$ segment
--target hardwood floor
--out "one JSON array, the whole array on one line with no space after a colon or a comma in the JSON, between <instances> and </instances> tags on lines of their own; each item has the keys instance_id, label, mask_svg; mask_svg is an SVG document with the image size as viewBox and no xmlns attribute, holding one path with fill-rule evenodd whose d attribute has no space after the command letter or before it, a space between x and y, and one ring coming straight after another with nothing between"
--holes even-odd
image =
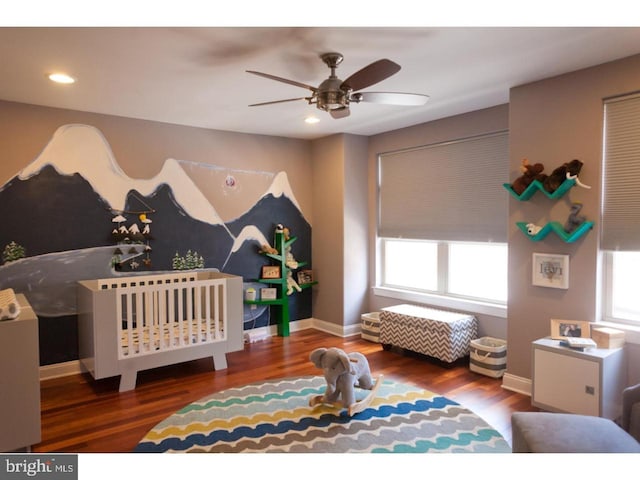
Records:
<instances>
[{"instance_id":1,"label":"hardwood floor","mask_svg":"<svg viewBox=\"0 0 640 480\"><path fill-rule=\"evenodd\" d=\"M305 375L319 375L320 371L308 360L309 352L318 347L340 347L348 352L357 351L364 353L368 358L373 374L384 374L385 378L411 383L454 400L480 415L511 443L510 415L513 411L534 411L528 396L506 390L501 387L502 381L471 372L466 361L446 368L420 355L395 350L384 351L380 345L362 340L359 336L341 338L310 329L292 333L290 337L274 337L252 344L245 344L243 351L228 354L228 370L212 371L212 359L205 359L138 373L137 389L123 393L118 392L119 377L96 381L87 373L43 381L41 385L42 442L32 447L34 452L100 453L107 452L130 452L149 430L166 417L188 404L220 390L266 379Z\"/></svg>"}]
</instances>

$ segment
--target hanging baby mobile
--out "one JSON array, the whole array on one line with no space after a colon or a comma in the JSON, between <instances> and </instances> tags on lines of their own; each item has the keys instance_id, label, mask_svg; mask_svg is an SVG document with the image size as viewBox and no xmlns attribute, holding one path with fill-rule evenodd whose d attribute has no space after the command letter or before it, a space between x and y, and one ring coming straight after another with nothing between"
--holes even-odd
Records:
<instances>
[{"instance_id":1,"label":"hanging baby mobile","mask_svg":"<svg viewBox=\"0 0 640 480\"><path fill-rule=\"evenodd\" d=\"M121 271L125 269L136 270L142 266L147 268L151 268L151 261L150 254L152 250L149 242L152 238L151 233L151 225L152 221L148 216L156 211L145 203L141 198L134 194L130 195L146 208L135 211L110 209L115 215L112 219L112 223L115 224L112 230L112 237L117 245L112 255L111 266L117 271ZM128 217L136 218L131 222ZM138 223L142 224L142 228Z\"/></svg>"}]
</instances>

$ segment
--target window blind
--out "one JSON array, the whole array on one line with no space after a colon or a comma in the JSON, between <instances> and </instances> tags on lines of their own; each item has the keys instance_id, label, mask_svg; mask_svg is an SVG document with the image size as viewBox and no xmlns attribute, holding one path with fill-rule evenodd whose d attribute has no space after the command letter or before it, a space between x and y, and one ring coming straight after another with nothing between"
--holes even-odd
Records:
<instances>
[{"instance_id":1,"label":"window blind","mask_svg":"<svg viewBox=\"0 0 640 480\"><path fill-rule=\"evenodd\" d=\"M378 235L383 237L449 241L507 242L508 198L501 184L507 182L509 168L507 131L387 153L379 155L379 214Z\"/></svg>"},{"instance_id":2,"label":"window blind","mask_svg":"<svg viewBox=\"0 0 640 480\"><path fill-rule=\"evenodd\" d=\"M640 94L605 101L604 108L605 125L604 132L604 155L602 209L601 248L605 250L640 251Z\"/></svg>"}]
</instances>

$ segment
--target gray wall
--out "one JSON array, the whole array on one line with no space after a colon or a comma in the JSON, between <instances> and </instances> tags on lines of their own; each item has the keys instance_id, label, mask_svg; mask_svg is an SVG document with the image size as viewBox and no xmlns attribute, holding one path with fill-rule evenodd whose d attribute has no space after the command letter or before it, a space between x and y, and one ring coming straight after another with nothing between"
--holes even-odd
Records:
<instances>
[{"instance_id":1,"label":"gray wall","mask_svg":"<svg viewBox=\"0 0 640 480\"><path fill-rule=\"evenodd\" d=\"M599 261L598 254L603 115L603 98L640 90L640 55L538 82L513 88L510 97L510 162L511 178L515 178L522 159L543 163L549 173L562 163L577 158L584 162L581 178L591 189L573 188L562 200L552 201L538 194L528 202L510 201L508 335L508 373L525 378L531 378L531 341L550 334L550 318L560 318L595 321L600 317L598 297ZM531 242L515 226L516 221L533 221L541 225L550 220L565 221L572 201L584 202L582 213L595 222L594 230L573 244L566 244L553 235L538 243ZM570 258L570 283L568 291L531 286L532 252L568 254ZM630 381L639 380L637 366L639 357L636 345L628 345Z\"/></svg>"},{"instance_id":2,"label":"gray wall","mask_svg":"<svg viewBox=\"0 0 640 480\"><path fill-rule=\"evenodd\" d=\"M340 327L336 331L347 332L349 326L359 325L361 313L366 310L368 279L368 246L367 151L368 137L349 135L335 135L312 142L313 174L313 198L316 213L313 234L313 256L314 274L321 285L315 289L313 306L314 318Z\"/></svg>"}]
</instances>

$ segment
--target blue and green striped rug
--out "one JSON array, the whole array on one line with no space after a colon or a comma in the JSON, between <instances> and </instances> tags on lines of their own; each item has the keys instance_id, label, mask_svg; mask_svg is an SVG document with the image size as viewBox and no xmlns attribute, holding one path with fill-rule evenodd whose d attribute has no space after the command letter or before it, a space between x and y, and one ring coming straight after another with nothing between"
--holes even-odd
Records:
<instances>
[{"instance_id":1,"label":"blue and green striped rug","mask_svg":"<svg viewBox=\"0 0 640 480\"><path fill-rule=\"evenodd\" d=\"M324 393L326 384L322 376L310 376L266 381L219 392L189 405L158 424L137 445L135 452L292 452L310 453L317 452L340 453L346 452L453 453L461 452L502 453L511 452L510 446L499 433L474 413L449 399L411 385L384 380L371 406L350 418L345 411L323 405L308 407L309 398ZM360 398L366 396L366 391L356 390Z\"/></svg>"}]
</instances>

